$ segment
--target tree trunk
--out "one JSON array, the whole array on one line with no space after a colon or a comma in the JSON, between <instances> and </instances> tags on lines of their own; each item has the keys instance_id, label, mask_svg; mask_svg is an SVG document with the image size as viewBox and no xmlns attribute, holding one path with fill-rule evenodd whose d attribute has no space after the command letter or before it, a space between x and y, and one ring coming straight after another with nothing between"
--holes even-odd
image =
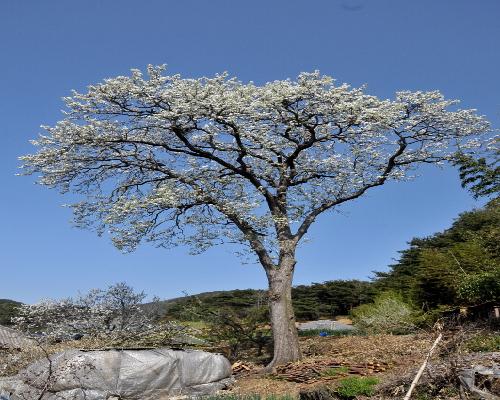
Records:
<instances>
[{"instance_id":1,"label":"tree trunk","mask_svg":"<svg viewBox=\"0 0 500 400\"><path fill-rule=\"evenodd\" d=\"M271 317L271 321L274 343L274 357L266 369L272 370L274 366L301 359L301 355L299 346L297 329L295 325L295 317L292 303L291 290L295 261L293 257L282 261L277 269L268 270L267 273L269 285L269 298Z\"/></svg>"}]
</instances>

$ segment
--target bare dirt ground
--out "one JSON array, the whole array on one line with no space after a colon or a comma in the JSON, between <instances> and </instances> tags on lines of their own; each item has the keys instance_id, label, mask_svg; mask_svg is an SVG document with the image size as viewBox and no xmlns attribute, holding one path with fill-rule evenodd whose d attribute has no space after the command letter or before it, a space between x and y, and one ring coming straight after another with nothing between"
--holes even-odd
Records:
<instances>
[{"instance_id":1,"label":"bare dirt ground","mask_svg":"<svg viewBox=\"0 0 500 400\"><path fill-rule=\"evenodd\" d=\"M231 390L232 394L246 395L275 396L300 397L304 400L331 399L337 398L334 392L340 381L347 377L375 377L378 381L374 395L370 397L357 396L356 399L386 400L403 398L435 339L437 334L423 333L408 335L385 335L330 337L311 337L299 338L304 360L276 368L272 373L262 374L262 366L243 363L235 364L234 371L238 381ZM458 376L462 370L478 366L493 368L500 366L500 353L497 345L486 349L471 349L467 341L477 333L460 330L443 331L444 337L432 357L411 399L426 400L456 400L474 397L460 397ZM500 397L500 379L493 377L477 377L478 388ZM488 338L498 337L494 332L490 332Z\"/></svg>"},{"instance_id":2,"label":"bare dirt ground","mask_svg":"<svg viewBox=\"0 0 500 400\"><path fill-rule=\"evenodd\" d=\"M241 371L237 377L237 383L230 392L243 395L258 394L263 396L276 395L290 395L294 397L298 396L300 392L306 391L322 385L335 385L335 382L347 376L355 375L362 376L375 376L382 382L393 379L397 376L407 375L417 368L425 358L426 354L434 339L433 335L421 334L399 336L389 335L334 337L315 337L301 338L301 347L304 357L302 361L279 368L272 374L261 375L257 366L243 363L249 370L241 367L237 368ZM326 372L338 366L341 372L332 376Z\"/></svg>"}]
</instances>

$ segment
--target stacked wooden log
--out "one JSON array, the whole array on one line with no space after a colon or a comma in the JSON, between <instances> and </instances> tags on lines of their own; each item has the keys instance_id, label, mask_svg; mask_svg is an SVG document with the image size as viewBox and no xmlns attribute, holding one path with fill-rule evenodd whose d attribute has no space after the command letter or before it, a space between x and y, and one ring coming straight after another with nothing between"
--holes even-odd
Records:
<instances>
[{"instance_id":1,"label":"stacked wooden log","mask_svg":"<svg viewBox=\"0 0 500 400\"><path fill-rule=\"evenodd\" d=\"M250 365L244 363L240 361L236 361L232 366L233 375L239 376L244 375L253 371L254 367Z\"/></svg>"},{"instance_id":2,"label":"stacked wooden log","mask_svg":"<svg viewBox=\"0 0 500 400\"><path fill-rule=\"evenodd\" d=\"M273 374L275 378L300 383L313 383L326 380L336 379L341 376L345 376L351 374L366 376L371 374L385 371L388 367L387 363L381 362L368 362L361 364L350 364L333 360L317 360L313 362L306 362L290 363L277 367L275 373Z\"/></svg>"},{"instance_id":3,"label":"stacked wooden log","mask_svg":"<svg viewBox=\"0 0 500 400\"><path fill-rule=\"evenodd\" d=\"M352 375L359 375L364 376L385 371L388 367L388 364L384 362L378 362L352 363L340 362L333 359L323 359L314 361L289 363L277 367L272 375L273 378L298 383L313 383L328 380L333 380L343 376ZM251 364L246 364L240 361L236 361L232 366L233 374L238 377L251 374L259 370L259 368Z\"/></svg>"}]
</instances>

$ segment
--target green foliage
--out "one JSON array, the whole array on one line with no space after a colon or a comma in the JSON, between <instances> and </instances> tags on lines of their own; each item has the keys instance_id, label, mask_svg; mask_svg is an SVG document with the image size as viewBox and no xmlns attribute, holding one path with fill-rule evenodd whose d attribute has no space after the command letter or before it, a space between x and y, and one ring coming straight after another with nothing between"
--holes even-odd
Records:
<instances>
[{"instance_id":1,"label":"green foliage","mask_svg":"<svg viewBox=\"0 0 500 400\"><path fill-rule=\"evenodd\" d=\"M374 386L380 381L376 378L372 377L348 377L340 380L339 385L336 389L337 395L344 399L352 399L359 395L366 396L370 396L374 394Z\"/></svg>"},{"instance_id":2,"label":"green foliage","mask_svg":"<svg viewBox=\"0 0 500 400\"><path fill-rule=\"evenodd\" d=\"M212 309L228 309L238 315L244 315L249 308L262 305L267 304L267 296L266 292L262 290L245 289L243 290L238 290L211 292L198 294L194 296L187 295L183 297L169 300L163 302L163 312L166 318L172 320L200 320L199 313L193 313L191 309L192 304L202 302L204 307Z\"/></svg>"},{"instance_id":3,"label":"green foliage","mask_svg":"<svg viewBox=\"0 0 500 400\"><path fill-rule=\"evenodd\" d=\"M330 318L339 315L347 315L354 307L372 300L374 295L373 285L369 282L356 280L336 280L320 283L314 283L308 286L303 285L292 288L292 297L297 320L314 320L320 318Z\"/></svg>"},{"instance_id":4,"label":"green foliage","mask_svg":"<svg viewBox=\"0 0 500 400\"><path fill-rule=\"evenodd\" d=\"M465 343L465 348L472 352L496 352L500 351L500 334L497 332L488 332L490 333L481 334L477 335L470 339Z\"/></svg>"},{"instance_id":5,"label":"green foliage","mask_svg":"<svg viewBox=\"0 0 500 400\"><path fill-rule=\"evenodd\" d=\"M199 321L203 321L204 325L203 331L206 340L215 344L229 347L230 353L228 356L231 360L236 360L239 356L241 350L253 347L257 348L257 356L260 356L265 346L271 343L271 337L269 329L264 329L261 327L269 321L269 310L267 305L256 305L236 311L232 308L227 307L215 308L208 303L195 296L191 296L185 308L186 315L191 314L191 318Z\"/></svg>"},{"instance_id":6,"label":"green foliage","mask_svg":"<svg viewBox=\"0 0 500 400\"><path fill-rule=\"evenodd\" d=\"M409 248L402 251L399 261L390 267L389 272L376 272L375 290L379 292L390 290L401 293L406 301L414 304L426 312L431 312L443 306L474 305L481 302L498 298L498 291L494 281L500 264L500 199L494 199L481 209L463 213L459 217L448 230L423 239L418 238L411 240Z\"/></svg>"},{"instance_id":7,"label":"green foliage","mask_svg":"<svg viewBox=\"0 0 500 400\"><path fill-rule=\"evenodd\" d=\"M500 300L500 267L499 267L491 271L479 273L465 277L463 281L458 285L457 292L458 298L464 302L470 304L478 304L487 302Z\"/></svg>"},{"instance_id":8,"label":"green foliage","mask_svg":"<svg viewBox=\"0 0 500 400\"><path fill-rule=\"evenodd\" d=\"M362 305L353 310L352 314L355 326L364 332L372 334L384 333L401 334L409 333L415 329L415 322L418 315L398 294L387 292L376 297L373 303Z\"/></svg>"},{"instance_id":9,"label":"green foliage","mask_svg":"<svg viewBox=\"0 0 500 400\"><path fill-rule=\"evenodd\" d=\"M438 305L436 308L430 309L424 312L420 312L416 314L414 321L415 325L424 329L428 329L433 327L444 315L449 315L450 312L457 311L456 307L448 305Z\"/></svg>"},{"instance_id":10,"label":"green foliage","mask_svg":"<svg viewBox=\"0 0 500 400\"><path fill-rule=\"evenodd\" d=\"M4 299L0 299L0 325L11 325L11 317L16 317L18 314L18 308L23 304L12 300Z\"/></svg>"},{"instance_id":11,"label":"green foliage","mask_svg":"<svg viewBox=\"0 0 500 400\"><path fill-rule=\"evenodd\" d=\"M320 283L314 283L310 285L303 285L292 288L292 294L293 304L297 320L313 320L321 318L331 318L337 315L347 315L355 306L371 301L375 293L371 282L355 280L336 280ZM204 293L194 296L210 309L222 309L229 310L240 317L246 315L248 309L257 306L267 305L267 291L247 289ZM186 296L182 298L173 299L163 302L163 311L167 319L176 320L191 320L198 317L194 314L186 311L193 300L193 296Z\"/></svg>"},{"instance_id":12,"label":"green foliage","mask_svg":"<svg viewBox=\"0 0 500 400\"><path fill-rule=\"evenodd\" d=\"M472 193L475 198L497 194L500 192L500 167L498 163L500 152L497 148L489 153L487 158L484 157L476 159L470 156L463 154L457 154L454 162L459 168L459 173L462 183L462 187L467 188Z\"/></svg>"}]
</instances>

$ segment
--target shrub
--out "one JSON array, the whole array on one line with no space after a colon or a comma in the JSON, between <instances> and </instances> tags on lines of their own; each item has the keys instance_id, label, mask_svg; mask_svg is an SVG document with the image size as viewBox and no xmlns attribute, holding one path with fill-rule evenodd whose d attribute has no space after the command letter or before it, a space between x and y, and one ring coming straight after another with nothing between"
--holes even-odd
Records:
<instances>
[{"instance_id":1,"label":"shrub","mask_svg":"<svg viewBox=\"0 0 500 400\"><path fill-rule=\"evenodd\" d=\"M12 318L17 316L19 307L22 305L21 303L6 299L0 299L0 325L10 325Z\"/></svg>"},{"instance_id":2,"label":"shrub","mask_svg":"<svg viewBox=\"0 0 500 400\"><path fill-rule=\"evenodd\" d=\"M465 347L470 351L475 352L495 352L500 351L500 335L497 333L487 333L485 334L480 334L470 339L465 343Z\"/></svg>"},{"instance_id":3,"label":"shrub","mask_svg":"<svg viewBox=\"0 0 500 400\"><path fill-rule=\"evenodd\" d=\"M86 294L77 297L60 300L45 300L36 304L19 306L18 315L13 320L17 329L32 335L40 342L55 342L77 340L83 337L98 339L109 346L130 347L158 345L168 345L175 343L176 337L185 333L186 328L172 322L164 323L159 323L158 298L147 304L143 302L146 296L144 292L137 293L129 286L124 283L118 283L105 289L93 289Z\"/></svg>"},{"instance_id":4,"label":"shrub","mask_svg":"<svg viewBox=\"0 0 500 400\"><path fill-rule=\"evenodd\" d=\"M272 338L269 329L261 326L268 323L269 317L269 310L267 306L260 306L256 305L240 311L239 313L228 307L214 307L195 296L187 303L185 313L192 320L196 320L204 322L204 339L218 346L228 347L229 353L225 354L232 362L241 357L241 351L253 348L257 350L257 357L262 356L264 349L267 349L272 343Z\"/></svg>"},{"instance_id":5,"label":"shrub","mask_svg":"<svg viewBox=\"0 0 500 400\"><path fill-rule=\"evenodd\" d=\"M352 314L355 325L361 330L368 333L382 333L403 334L411 332L416 328L415 323L418 317L418 313L413 310L410 305L404 302L401 297L393 293L385 293L376 297L373 303L361 305L353 310Z\"/></svg>"},{"instance_id":6,"label":"shrub","mask_svg":"<svg viewBox=\"0 0 500 400\"><path fill-rule=\"evenodd\" d=\"M344 399L352 399L359 395L368 396L373 395L374 391L374 386L379 382L377 378L371 377L349 377L341 380L339 385L336 390L337 395Z\"/></svg>"},{"instance_id":7,"label":"shrub","mask_svg":"<svg viewBox=\"0 0 500 400\"><path fill-rule=\"evenodd\" d=\"M490 301L497 301L500 297L500 268L496 268L495 270L466 276L458 287L457 294L460 300L469 304L478 304Z\"/></svg>"}]
</instances>

